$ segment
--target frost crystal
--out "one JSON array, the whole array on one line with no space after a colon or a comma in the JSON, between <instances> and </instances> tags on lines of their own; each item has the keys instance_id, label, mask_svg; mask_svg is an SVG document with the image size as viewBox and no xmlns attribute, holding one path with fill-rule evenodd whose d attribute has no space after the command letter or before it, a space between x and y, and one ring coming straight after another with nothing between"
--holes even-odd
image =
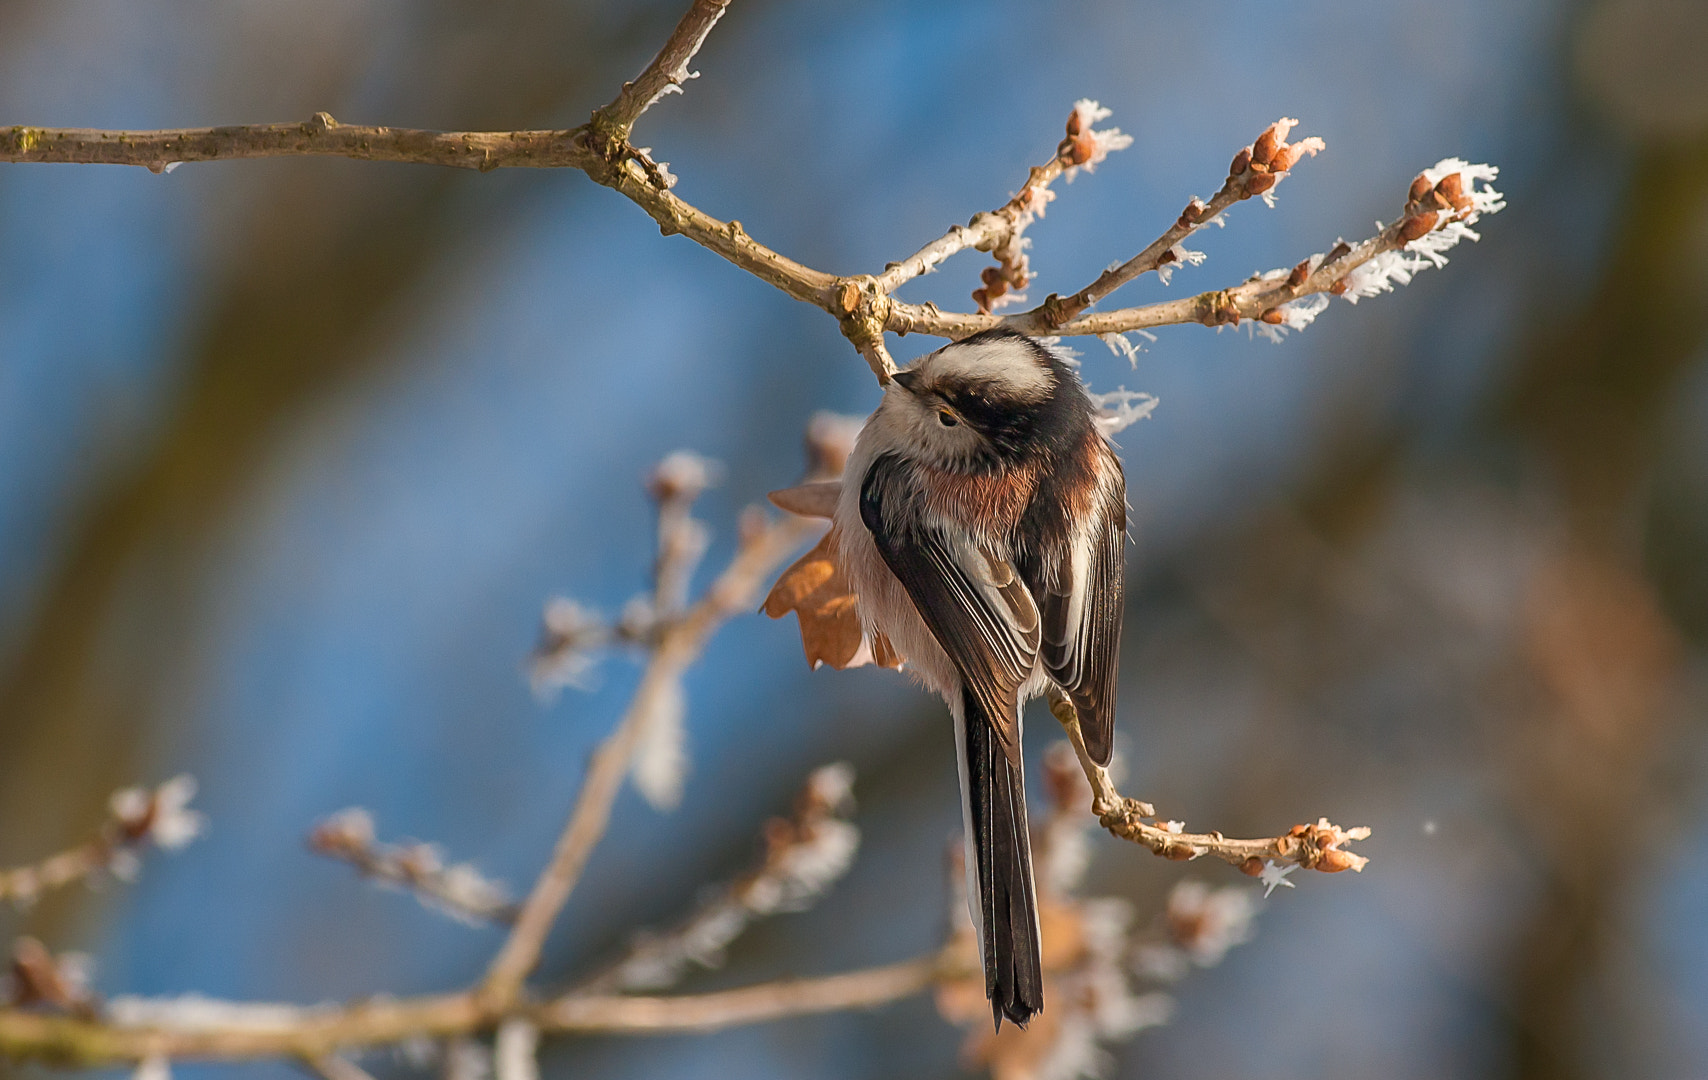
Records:
<instances>
[{"instance_id":1,"label":"frost crystal","mask_svg":"<svg viewBox=\"0 0 1708 1080\"><path fill-rule=\"evenodd\" d=\"M1093 145L1090 157L1080 165L1067 167L1064 174L1071 183L1080 168L1089 173L1112 152L1125 149L1132 145L1134 139L1115 128L1098 131L1093 129L1092 125L1111 116L1112 111L1101 106L1096 100L1080 99L1074 104L1074 114L1078 121L1079 129L1090 134Z\"/></svg>"},{"instance_id":2,"label":"frost crystal","mask_svg":"<svg viewBox=\"0 0 1708 1080\"><path fill-rule=\"evenodd\" d=\"M1100 429L1106 436L1114 436L1138 421L1149 417L1160 401L1153 395L1120 388L1114 391L1089 394L1090 398L1099 411L1097 422Z\"/></svg>"},{"instance_id":3,"label":"frost crystal","mask_svg":"<svg viewBox=\"0 0 1708 1080\"><path fill-rule=\"evenodd\" d=\"M1157 276L1163 285L1167 286L1177 265L1197 266L1203 264L1208 257L1204 252L1191 250L1180 244L1176 244L1168 250L1173 257L1173 261L1159 265L1156 269Z\"/></svg>"},{"instance_id":4,"label":"frost crystal","mask_svg":"<svg viewBox=\"0 0 1708 1080\"><path fill-rule=\"evenodd\" d=\"M1276 343L1281 342L1289 330L1301 331L1311 324L1317 316L1329 306L1332 297L1326 293L1319 293L1280 306L1277 310L1282 318L1281 324L1270 324L1259 320L1247 324L1254 327L1256 332Z\"/></svg>"},{"instance_id":5,"label":"frost crystal","mask_svg":"<svg viewBox=\"0 0 1708 1080\"><path fill-rule=\"evenodd\" d=\"M637 788L656 810L670 810L679 805L688 764L685 746L685 727L686 705L684 690L679 680L672 679L658 691L648 712L637 719L638 731L632 774Z\"/></svg>"},{"instance_id":6,"label":"frost crystal","mask_svg":"<svg viewBox=\"0 0 1708 1080\"><path fill-rule=\"evenodd\" d=\"M1470 227L1483 215L1496 213L1505 208L1504 196L1491 185L1498 176L1498 168L1488 164L1471 164L1457 158L1448 158L1421 174L1433 185L1452 173L1461 174L1464 193L1471 205L1460 215L1455 215L1439 228L1407 244L1401 250L1380 253L1353 270L1343 279L1347 287L1345 297L1349 302L1391 291L1398 285L1407 285L1418 272L1431 266L1442 267L1449 261L1444 253L1463 240L1478 241L1481 235Z\"/></svg>"},{"instance_id":7,"label":"frost crystal","mask_svg":"<svg viewBox=\"0 0 1708 1080\"><path fill-rule=\"evenodd\" d=\"M1271 861L1267 861L1258 876L1259 884L1265 886L1264 895L1267 899L1277 886L1284 886L1288 888L1296 888L1295 884L1286 878L1299 867L1292 864L1283 866Z\"/></svg>"}]
</instances>

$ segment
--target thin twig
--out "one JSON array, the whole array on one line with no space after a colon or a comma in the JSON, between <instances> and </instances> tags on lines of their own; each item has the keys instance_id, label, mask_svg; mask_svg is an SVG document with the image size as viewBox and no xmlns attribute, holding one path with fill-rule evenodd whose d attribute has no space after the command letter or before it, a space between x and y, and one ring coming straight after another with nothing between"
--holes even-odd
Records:
<instances>
[{"instance_id":1,"label":"thin twig","mask_svg":"<svg viewBox=\"0 0 1708 1080\"><path fill-rule=\"evenodd\" d=\"M687 67L727 8L730 0L695 0L660 51L635 80L624 84L618 96L609 104L596 113L596 119L617 129L625 137L642 114L662 97L673 91L679 92L686 81L696 76Z\"/></svg>"},{"instance_id":2,"label":"thin twig","mask_svg":"<svg viewBox=\"0 0 1708 1080\"><path fill-rule=\"evenodd\" d=\"M1194 197L1170 228L1137 255L1122 264L1104 271L1097 279L1078 292L1064 299L1053 296L1028 315L1059 327L1128 282L1171 261L1173 248L1235 203L1269 191L1303 155L1313 155L1323 147L1322 140L1311 138L1289 146L1285 138L1296 122L1284 118L1271 125L1259 138L1236 154L1223 185L1207 204Z\"/></svg>"},{"instance_id":3,"label":"thin twig","mask_svg":"<svg viewBox=\"0 0 1708 1080\"><path fill-rule=\"evenodd\" d=\"M952 256L968 249L988 250L1011 233L1020 217L1043 199L1050 186L1065 170L1067 163L1058 155L1044 165L1031 168L1026 182L1015 196L996 210L978 213L966 226L954 226L942 236L901 261L889 264L876 278L878 288L889 294L903 284L927 273Z\"/></svg>"},{"instance_id":4,"label":"thin twig","mask_svg":"<svg viewBox=\"0 0 1708 1080\"><path fill-rule=\"evenodd\" d=\"M469 922L491 922L508 925L514 921L518 909L501 886L488 880L469 864L445 865L441 853L434 845L423 843L386 844L376 841L372 817L362 808L351 808L333 815L315 826L308 838L308 847L317 853L348 863L364 877L409 891L426 906Z\"/></svg>"},{"instance_id":5,"label":"thin twig","mask_svg":"<svg viewBox=\"0 0 1708 1080\"><path fill-rule=\"evenodd\" d=\"M173 851L197 837L203 826L203 815L187 807L197 788L194 779L188 775L175 778L154 789L128 788L115 793L109 800L108 817L94 837L74 847L27 866L0 869L0 900L23 905L33 903L42 893L105 873L127 880L137 872L139 855L149 844Z\"/></svg>"},{"instance_id":6,"label":"thin twig","mask_svg":"<svg viewBox=\"0 0 1708 1080\"><path fill-rule=\"evenodd\" d=\"M1333 290L1336 284L1353 270L1383 252L1399 250L1407 243L1400 238L1404 217L1335 259L1315 255L1305 261L1325 260L1298 285L1291 284L1285 269L1256 277L1234 287L1148 305L1078 315L1052 328L1040 308L1010 317L979 313L949 313L932 306L891 302L886 329L896 333L921 333L956 339L1003 325L1026 333L1068 336L1096 336L1191 323L1215 326L1260 318L1265 312L1296 299Z\"/></svg>"},{"instance_id":7,"label":"thin twig","mask_svg":"<svg viewBox=\"0 0 1708 1080\"><path fill-rule=\"evenodd\" d=\"M625 956L598 975L581 983L577 990L586 994L660 989L675 984L690 966L718 967L728 946L756 920L785 911L805 911L847 871L859 845L859 830L844 817L852 805L853 769L843 762L815 769L797 798L794 812L789 818L773 818L763 827L764 854L757 867L703 901L691 916L665 933L639 933Z\"/></svg>"},{"instance_id":8,"label":"thin twig","mask_svg":"<svg viewBox=\"0 0 1708 1080\"><path fill-rule=\"evenodd\" d=\"M817 527L787 514L780 519L756 525L750 517L736 557L708 591L682 618L663 627L631 704L613 732L595 752L573 812L550 861L524 903L509 937L489 968L480 993L488 1002L505 1003L518 997L523 981L534 966L554 921L572 891L587 860L608 825L610 810L628 769L643 719L656 708L661 695L670 693L688 666L696 659L713 631L727 618L750 609L766 579Z\"/></svg>"},{"instance_id":9,"label":"thin twig","mask_svg":"<svg viewBox=\"0 0 1708 1080\"><path fill-rule=\"evenodd\" d=\"M1279 837L1252 840L1230 839L1217 832L1196 835L1143 821L1156 813L1150 804L1120 795L1106 769L1096 764L1087 752L1074 708L1067 696L1052 685L1048 706L1066 731L1092 789L1092 811L1110 834L1138 843L1158 855L1175 860L1189 860L1208 855L1232 864L1253 876L1260 874L1267 863L1292 864L1325 872L1361 871L1368 859L1341 849L1341 845L1370 836L1368 827L1342 829L1321 818L1316 825L1298 825Z\"/></svg>"}]
</instances>

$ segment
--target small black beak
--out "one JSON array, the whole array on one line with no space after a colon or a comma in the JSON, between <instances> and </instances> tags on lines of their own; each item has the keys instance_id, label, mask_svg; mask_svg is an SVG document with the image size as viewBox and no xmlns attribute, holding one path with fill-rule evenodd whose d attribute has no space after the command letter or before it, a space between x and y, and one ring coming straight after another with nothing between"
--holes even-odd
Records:
<instances>
[{"instance_id":1,"label":"small black beak","mask_svg":"<svg viewBox=\"0 0 1708 1080\"><path fill-rule=\"evenodd\" d=\"M919 377L917 372L909 370L897 371L891 376L892 380L910 393L915 393Z\"/></svg>"}]
</instances>

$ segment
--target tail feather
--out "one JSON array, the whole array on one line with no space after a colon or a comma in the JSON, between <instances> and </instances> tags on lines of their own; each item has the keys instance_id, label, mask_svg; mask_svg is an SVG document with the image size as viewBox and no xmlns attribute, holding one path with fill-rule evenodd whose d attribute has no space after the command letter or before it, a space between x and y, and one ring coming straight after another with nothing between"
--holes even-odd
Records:
<instances>
[{"instance_id":1,"label":"tail feather","mask_svg":"<svg viewBox=\"0 0 1708 1080\"><path fill-rule=\"evenodd\" d=\"M1021 764L1009 762L992 726L971 694L963 693L964 748L966 763L965 785L971 844L977 864L975 910L980 925L987 990L998 1030L1004 1017L1023 1026L1043 1008L1041 951Z\"/></svg>"}]
</instances>

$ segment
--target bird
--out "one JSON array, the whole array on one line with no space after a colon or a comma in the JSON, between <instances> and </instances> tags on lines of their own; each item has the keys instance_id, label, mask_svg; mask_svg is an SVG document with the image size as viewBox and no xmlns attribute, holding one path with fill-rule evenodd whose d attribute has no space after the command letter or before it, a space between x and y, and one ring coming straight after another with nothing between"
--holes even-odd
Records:
<instances>
[{"instance_id":1,"label":"bird","mask_svg":"<svg viewBox=\"0 0 1708 1080\"><path fill-rule=\"evenodd\" d=\"M1024 1026L1043 1009L1042 958L1021 757L1023 706L1055 685L1071 700L1088 757L1101 766L1111 761L1123 599L1127 511L1123 467L1075 370L1047 345L1014 330L997 327L949 344L890 376L882 401L860 430L840 480L772 494L783 507L830 517L833 525L818 549L798 566L822 566L810 586L831 574L857 605L859 639L830 658L839 668L874 658L904 668L947 703L955 724L965 835L969 907L980 938L986 989L998 1032L1005 1019ZM795 604L808 637L806 586L766 603L774 617ZM821 610L852 619L841 606L821 599Z\"/></svg>"}]
</instances>

